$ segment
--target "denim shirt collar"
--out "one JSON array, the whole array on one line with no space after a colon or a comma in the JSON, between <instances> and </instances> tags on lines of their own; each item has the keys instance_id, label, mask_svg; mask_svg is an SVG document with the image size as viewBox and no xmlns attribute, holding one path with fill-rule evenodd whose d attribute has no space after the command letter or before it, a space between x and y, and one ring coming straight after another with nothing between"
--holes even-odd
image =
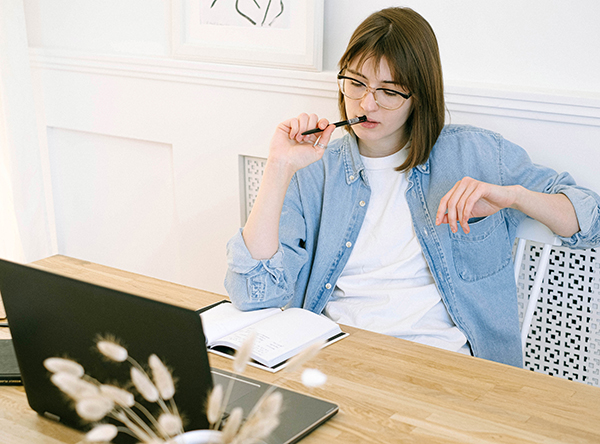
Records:
<instances>
[{"instance_id":1,"label":"denim shirt collar","mask_svg":"<svg viewBox=\"0 0 600 444\"><path fill-rule=\"evenodd\" d=\"M424 174L429 174L430 170L430 161L429 159L423 164L421 164L416 167L417 170Z\"/></svg>"},{"instance_id":2,"label":"denim shirt collar","mask_svg":"<svg viewBox=\"0 0 600 444\"><path fill-rule=\"evenodd\" d=\"M343 158L344 168L346 178L346 182L349 186L361 177L368 186L368 180L364 172L365 168L360 155L357 142L356 137L348 133L344 138L341 148Z\"/></svg>"}]
</instances>

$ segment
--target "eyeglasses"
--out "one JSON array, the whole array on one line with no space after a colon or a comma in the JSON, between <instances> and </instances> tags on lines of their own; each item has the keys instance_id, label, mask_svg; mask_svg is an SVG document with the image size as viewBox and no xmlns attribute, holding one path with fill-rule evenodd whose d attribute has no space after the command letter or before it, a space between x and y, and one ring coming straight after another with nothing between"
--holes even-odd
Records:
<instances>
[{"instance_id":1,"label":"eyeglasses","mask_svg":"<svg viewBox=\"0 0 600 444\"><path fill-rule=\"evenodd\" d=\"M386 88L371 88L364 83L354 78L342 75L341 70L337 77L339 89L344 96L353 100L359 100L365 97L367 93L372 92L376 103L381 107L388 110L394 110L399 108L403 105L405 101L411 97L412 93L404 93L394 90Z\"/></svg>"}]
</instances>

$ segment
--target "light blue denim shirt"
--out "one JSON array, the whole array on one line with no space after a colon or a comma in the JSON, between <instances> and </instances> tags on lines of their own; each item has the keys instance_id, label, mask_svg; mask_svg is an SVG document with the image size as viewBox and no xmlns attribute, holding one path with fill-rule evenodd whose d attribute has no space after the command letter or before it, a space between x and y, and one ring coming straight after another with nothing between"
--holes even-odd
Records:
<instances>
[{"instance_id":1,"label":"light blue denim shirt","mask_svg":"<svg viewBox=\"0 0 600 444\"><path fill-rule=\"evenodd\" d=\"M471 127L450 125L443 129L427 162L408 171L409 184L406 195L415 231L442 298L453 321L465 335L475 356L522 367L522 352L520 343L516 284L512 264L512 249L518 224L526 216L517 210L503 209L495 214L470 223L471 233L465 234L460 227L457 233L452 233L448 225L435 226L435 217L440 200L464 176L499 185L521 185L528 189L548 193L564 193L575 207L581 231L570 238L561 238L564 245L574 248L595 247L600 241L600 197L595 193L577 186L570 175L533 164L524 150L492 132ZM287 306L302 307L317 313L322 312L350 255L361 227L370 198L370 187L355 138L349 134L330 143L322 160L297 172L290 183L281 216L279 249L271 259L258 261L252 258L245 245L240 230L228 243L228 269L225 286L233 303L242 310Z\"/></svg>"}]
</instances>

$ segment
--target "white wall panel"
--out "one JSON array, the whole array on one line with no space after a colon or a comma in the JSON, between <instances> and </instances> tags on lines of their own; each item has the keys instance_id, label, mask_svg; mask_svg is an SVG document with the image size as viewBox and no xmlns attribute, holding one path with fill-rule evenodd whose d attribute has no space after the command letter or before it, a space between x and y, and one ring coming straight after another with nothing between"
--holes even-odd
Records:
<instances>
[{"instance_id":1,"label":"white wall panel","mask_svg":"<svg viewBox=\"0 0 600 444\"><path fill-rule=\"evenodd\" d=\"M172 146L145 141L56 128L48 128L48 143L57 229L58 247L61 254L92 261L163 279L176 280L180 275L178 234L173 177Z\"/></svg>"},{"instance_id":2,"label":"white wall panel","mask_svg":"<svg viewBox=\"0 0 600 444\"><path fill-rule=\"evenodd\" d=\"M170 50L169 39L169 26L170 0L25 0L24 4L27 21L27 33L30 46L60 48L105 53L154 55L159 56L168 54Z\"/></svg>"}]
</instances>

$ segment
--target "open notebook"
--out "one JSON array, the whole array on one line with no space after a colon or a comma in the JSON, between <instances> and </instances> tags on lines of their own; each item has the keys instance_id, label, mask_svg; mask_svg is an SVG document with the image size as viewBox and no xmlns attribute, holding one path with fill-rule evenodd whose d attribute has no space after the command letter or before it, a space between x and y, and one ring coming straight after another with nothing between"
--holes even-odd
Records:
<instances>
[{"instance_id":1,"label":"open notebook","mask_svg":"<svg viewBox=\"0 0 600 444\"><path fill-rule=\"evenodd\" d=\"M29 404L39 414L85 431L88 426L80 420L69 401L51 382L42 362L49 357L67 357L78 362L100 382L129 382L129 368L108 362L94 351L95 339L100 335L112 335L122 341L132 357L145 362L151 354L156 354L170 367L177 382L175 400L179 410L187 420L186 430L206 429L205 399L214 382L225 383L230 378L235 377L234 392L226 411L239 404L247 413L270 384L210 368L200 316L194 311L7 261L0 260L0 293L4 302L23 383ZM285 407L280 418L281 424L266 441L270 443L289 443L297 441L336 413L339 409L335 404L284 389L278 389L283 393Z\"/></svg>"}]
</instances>

